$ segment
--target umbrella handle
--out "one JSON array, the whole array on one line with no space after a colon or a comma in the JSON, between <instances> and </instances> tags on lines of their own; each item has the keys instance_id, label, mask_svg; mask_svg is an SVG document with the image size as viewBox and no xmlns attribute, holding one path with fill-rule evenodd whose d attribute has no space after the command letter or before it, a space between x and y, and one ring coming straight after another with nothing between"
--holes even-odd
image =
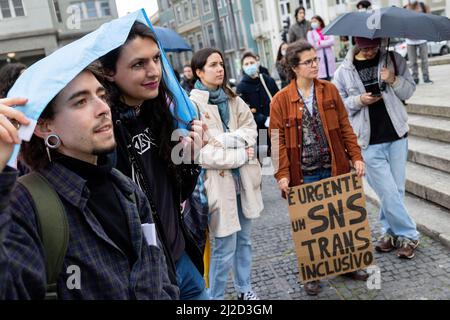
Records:
<instances>
[{"instance_id":1,"label":"umbrella handle","mask_svg":"<svg viewBox=\"0 0 450 320\"><path fill-rule=\"evenodd\" d=\"M390 38L388 38L388 40L386 54L385 62L384 66L386 69L388 64L389 50L390 42ZM387 85L385 81L382 81L380 85L380 89L381 91L385 91Z\"/></svg>"}]
</instances>

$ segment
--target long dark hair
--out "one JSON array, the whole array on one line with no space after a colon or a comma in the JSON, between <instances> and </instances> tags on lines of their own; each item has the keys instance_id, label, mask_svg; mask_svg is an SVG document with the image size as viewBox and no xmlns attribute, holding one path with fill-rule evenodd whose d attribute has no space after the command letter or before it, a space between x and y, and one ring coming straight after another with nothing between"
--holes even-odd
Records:
<instances>
[{"instance_id":1,"label":"long dark hair","mask_svg":"<svg viewBox=\"0 0 450 320\"><path fill-rule=\"evenodd\" d=\"M286 42L282 42L279 47L278 49L276 61L277 62L281 61L283 58L283 56L281 52L282 50L283 45L287 44Z\"/></svg>"},{"instance_id":2,"label":"long dark hair","mask_svg":"<svg viewBox=\"0 0 450 320\"><path fill-rule=\"evenodd\" d=\"M295 21L298 21L297 18L299 12L302 11L306 14L306 9L302 6L298 6L300 7L296 8L294 16L295 17Z\"/></svg>"},{"instance_id":3,"label":"long dark hair","mask_svg":"<svg viewBox=\"0 0 450 320\"><path fill-rule=\"evenodd\" d=\"M27 66L21 63L8 63L0 69L0 99L6 97L9 91L14 84L15 82L21 74L21 72L27 68Z\"/></svg>"},{"instance_id":4,"label":"long dark hair","mask_svg":"<svg viewBox=\"0 0 450 320\"><path fill-rule=\"evenodd\" d=\"M201 81L199 77L197 76L196 71L198 70L202 70L206 64L207 60L212 54L216 53L220 55L223 62L225 62L223 55L220 50L213 48L204 48L197 51L192 58L191 63L191 68L193 72L195 79ZM224 79L221 88L223 89L230 99L234 98L238 95L228 86L228 79L226 69L224 66Z\"/></svg>"},{"instance_id":5,"label":"long dark hair","mask_svg":"<svg viewBox=\"0 0 450 320\"><path fill-rule=\"evenodd\" d=\"M296 75L293 69L300 63L300 59L299 55L305 51L313 50L314 48L310 43L304 40L299 40L295 42L288 45L284 67L287 73L290 80L296 79Z\"/></svg>"},{"instance_id":6,"label":"long dark hair","mask_svg":"<svg viewBox=\"0 0 450 320\"><path fill-rule=\"evenodd\" d=\"M149 127L156 139L156 142L159 147L159 156L172 168L171 152L176 143L171 141L172 132L174 131L174 119L169 107L173 102L175 111L177 107L173 98L173 94L169 90L165 82L163 76L160 82L158 96L153 99L144 101L141 110L141 115L144 121ZM139 37L143 38L147 38L157 43L156 37L148 26L140 22L135 22L132 27L127 39L123 45L103 56L100 60L106 74L115 73L117 63L124 47L133 40ZM110 95L110 105L113 112L120 112L119 107L124 104L121 100L122 93L115 83L107 81L104 84ZM162 74L164 74L164 70L162 65Z\"/></svg>"}]
</instances>

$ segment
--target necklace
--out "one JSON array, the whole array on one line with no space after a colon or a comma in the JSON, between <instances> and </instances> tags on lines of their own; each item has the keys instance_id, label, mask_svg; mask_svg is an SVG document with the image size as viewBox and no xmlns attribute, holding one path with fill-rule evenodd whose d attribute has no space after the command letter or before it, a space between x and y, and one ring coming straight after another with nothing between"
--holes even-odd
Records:
<instances>
[{"instance_id":1,"label":"necklace","mask_svg":"<svg viewBox=\"0 0 450 320\"><path fill-rule=\"evenodd\" d=\"M139 116L142 104L142 103L138 105L132 107L134 110L137 116Z\"/></svg>"}]
</instances>

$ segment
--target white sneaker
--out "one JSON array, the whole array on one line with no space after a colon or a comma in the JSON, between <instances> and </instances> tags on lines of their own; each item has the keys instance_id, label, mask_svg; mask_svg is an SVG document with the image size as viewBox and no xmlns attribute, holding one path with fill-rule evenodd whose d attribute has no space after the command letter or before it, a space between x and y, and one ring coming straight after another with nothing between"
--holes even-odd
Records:
<instances>
[{"instance_id":1,"label":"white sneaker","mask_svg":"<svg viewBox=\"0 0 450 320\"><path fill-rule=\"evenodd\" d=\"M254 291L249 291L245 293L240 293L238 296L238 300L260 300L259 298Z\"/></svg>"}]
</instances>

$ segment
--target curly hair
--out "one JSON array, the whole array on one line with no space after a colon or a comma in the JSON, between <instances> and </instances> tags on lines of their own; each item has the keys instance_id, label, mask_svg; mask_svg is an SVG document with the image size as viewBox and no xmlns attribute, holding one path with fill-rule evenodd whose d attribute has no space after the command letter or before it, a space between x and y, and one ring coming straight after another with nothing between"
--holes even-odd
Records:
<instances>
[{"instance_id":1,"label":"curly hair","mask_svg":"<svg viewBox=\"0 0 450 320\"><path fill-rule=\"evenodd\" d=\"M290 80L296 79L296 75L293 70L300 62L300 54L305 51L314 50L314 47L308 42L304 40L300 40L289 44L287 49L286 56L284 60L284 68Z\"/></svg>"},{"instance_id":2,"label":"curly hair","mask_svg":"<svg viewBox=\"0 0 450 320\"><path fill-rule=\"evenodd\" d=\"M0 99L6 97L9 91L12 87L21 74L23 70L24 70L28 67L27 66L21 63L10 63L3 66L0 70Z\"/></svg>"},{"instance_id":3,"label":"curly hair","mask_svg":"<svg viewBox=\"0 0 450 320\"><path fill-rule=\"evenodd\" d=\"M29 142L24 141L21 146L20 159L24 161L27 166L34 170L39 170L46 167L50 162L48 158L46 147L43 139L33 134ZM48 120L53 120L55 116L55 102L57 94L49 103L41 114L38 120L38 123ZM99 82L102 82L103 78L101 73L99 73L99 68L98 63L94 62L83 71L89 71L96 77Z\"/></svg>"}]
</instances>

